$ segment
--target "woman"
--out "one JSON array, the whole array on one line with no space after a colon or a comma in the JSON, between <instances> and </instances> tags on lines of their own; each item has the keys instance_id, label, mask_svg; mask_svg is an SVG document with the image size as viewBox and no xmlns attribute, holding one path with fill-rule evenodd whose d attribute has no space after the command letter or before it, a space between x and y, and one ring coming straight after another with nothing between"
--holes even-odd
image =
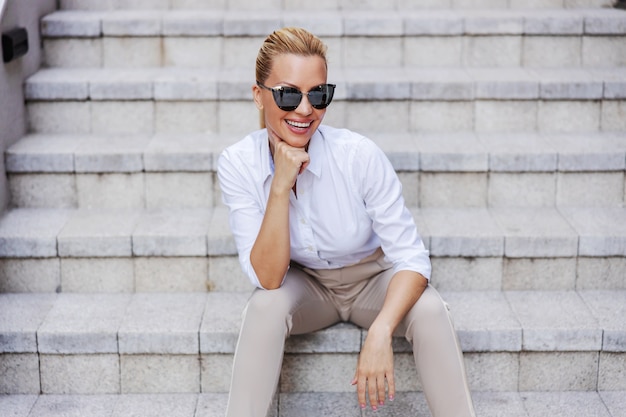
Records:
<instances>
[{"instance_id":1,"label":"woman","mask_svg":"<svg viewBox=\"0 0 626 417\"><path fill-rule=\"evenodd\" d=\"M353 379L360 407L376 409L395 396L392 336L403 335L412 343L415 360L429 406L434 417L458 417L475 415L466 380L462 355L446 306L434 288L428 285L431 269L429 257L403 199L400 182L384 153L368 139L348 130L342 130L320 125L332 99L335 86L327 83L326 47L318 38L303 29L284 28L269 35L260 49L256 63L256 83L252 88L254 100L261 113L263 129L252 133L223 152L219 159L218 174L223 200L230 210L230 224L236 243L242 268L256 287L247 304L235 355L227 417L266 416L278 382L286 337L322 329L340 321L348 321L369 330L361 351Z\"/></svg>"}]
</instances>

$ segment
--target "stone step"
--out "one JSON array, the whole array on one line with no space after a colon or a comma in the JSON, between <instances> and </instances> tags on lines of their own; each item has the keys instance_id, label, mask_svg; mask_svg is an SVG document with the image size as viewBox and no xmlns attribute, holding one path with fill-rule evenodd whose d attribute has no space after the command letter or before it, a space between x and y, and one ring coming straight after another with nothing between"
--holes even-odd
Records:
<instances>
[{"instance_id":1,"label":"stone step","mask_svg":"<svg viewBox=\"0 0 626 417\"><path fill-rule=\"evenodd\" d=\"M111 210L20 209L7 211L0 221L0 292L101 292L105 293L164 292L245 291L251 288L240 269L225 207L211 209ZM437 208L413 209L414 218L433 262L433 285L442 290L553 290L626 289L626 208L584 208L560 207L556 208L467 208L463 209Z\"/></svg>"},{"instance_id":2,"label":"stone step","mask_svg":"<svg viewBox=\"0 0 626 417\"><path fill-rule=\"evenodd\" d=\"M220 393L205 394L132 394L110 395L14 395L0 396L0 413L13 417L62 417L69 415L99 417L157 416L166 417L224 417L228 394ZM626 411L626 391L578 392L473 392L473 398L477 417L569 417L576 416L621 417ZM371 411L361 411L356 404L354 393L281 393L267 417L313 417L321 415L328 417L364 417L373 415ZM417 392L408 392L397 396L396 400L377 411L375 416L430 416L423 393Z\"/></svg>"},{"instance_id":3,"label":"stone step","mask_svg":"<svg viewBox=\"0 0 626 417\"><path fill-rule=\"evenodd\" d=\"M399 68L379 70L372 68L330 68L329 81L338 84L336 99L326 113L325 120L328 124L363 131L393 133L418 132L571 132L626 131L626 71L619 69L481 69L411 70ZM30 132L39 133L169 133L210 132L240 136L258 127L258 112L251 98L252 72L241 70L208 71L196 69L151 68L147 69L53 69L41 70L26 81L25 92Z\"/></svg>"},{"instance_id":4,"label":"stone step","mask_svg":"<svg viewBox=\"0 0 626 417\"><path fill-rule=\"evenodd\" d=\"M207 393L228 391L232 361L240 324L240 315L249 293L234 293L112 294L0 294L1 365L5 376L0 382L2 392L10 394L78 394ZM623 372L626 355L626 290L606 291L491 291L441 292L451 309L465 358L470 388L474 391L592 391L626 390ZM285 393L329 391L334 392L354 392L350 382L365 331L345 322L312 334L292 337L288 340L279 391ZM420 390L409 345L403 338L394 340L397 388L400 392Z\"/></svg>"},{"instance_id":5,"label":"stone step","mask_svg":"<svg viewBox=\"0 0 626 417\"><path fill-rule=\"evenodd\" d=\"M539 8L537 9L611 7L616 1L610 0L422 0L418 1L404 0L390 0L383 2L372 0L325 0L314 2L299 0L271 0L261 1L239 0L107 0L60 0L60 9L85 10L117 10L121 9L150 10L156 9L163 10L173 9L244 10L370 10L419 9L473 9L478 8L515 9Z\"/></svg>"},{"instance_id":6,"label":"stone step","mask_svg":"<svg viewBox=\"0 0 626 417\"><path fill-rule=\"evenodd\" d=\"M415 11L401 10L352 11L320 11L304 14L300 12L226 11L58 11L43 18L42 25L45 64L50 67L150 67L167 66L217 68L251 68L264 37L281 26L302 26L321 37L329 46L329 61L332 65L357 68L366 67L619 67L626 66L626 48L623 38L626 33L626 12L616 9L568 10L463 10Z\"/></svg>"},{"instance_id":7,"label":"stone step","mask_svg":"<svg viewBox=\"0 0 626 417\"><path fill-rule=\"evenodd\" d=\"M367 135L385 151L403 183L407 205L414 207L496 207L519 206L531 207L574 206L619 206L625 202L626 137L624 133L559 134L505 134L483 133L443 134L399 134L373 132ZM219 204L220 195L215 172L219 154L224 147L240 139L234 136L211 134L158 134L150 135L32 134L23 138L6 151L5 163L14 207L57 207L61 208L128 207L156 209L166 207L209 208Z\"/></svg>"}]
</instances>

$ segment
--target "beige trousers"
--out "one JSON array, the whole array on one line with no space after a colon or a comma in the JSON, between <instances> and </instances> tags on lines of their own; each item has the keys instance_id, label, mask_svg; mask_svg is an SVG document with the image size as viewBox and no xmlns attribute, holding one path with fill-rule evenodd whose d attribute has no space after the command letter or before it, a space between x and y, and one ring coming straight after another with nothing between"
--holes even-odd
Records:
<instances>
[{"instance_id":1,"label":"beige trousers","mask_svg":"<svg viewBox=\"0 0 626 417\"><path fill-rule=\"evenodd\" d=\"M265 417L273 398L281 371L285 339L291 335L309 333L342 321L351 322L363 328L369 328L383 305L387 287L394 274L380 250L356 265L332 270L313 270L293 264L281 288L274 290L254 290L243 313L243 321L234 359L233 372L226 417ZM405 337L412 344L415 362L426 398L433 417L475 417L465 372L463 357L447 306L433 287L429 286L395 331L395 335ZM352 379L352 375L346 375L347 384ZM358 407L355 391L355 407Z\"/></svg>"}]
</instances>

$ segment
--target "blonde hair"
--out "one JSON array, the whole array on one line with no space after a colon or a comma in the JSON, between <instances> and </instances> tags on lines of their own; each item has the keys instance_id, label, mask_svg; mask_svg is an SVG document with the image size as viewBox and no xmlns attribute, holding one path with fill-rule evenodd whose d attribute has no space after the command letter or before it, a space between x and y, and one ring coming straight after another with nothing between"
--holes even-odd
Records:
<instances>
[{"instance_id":1,"label":"blonde hair","mask_svg":"<svg viewBox=\"0 0 626 417\"><path fill-rule=\"evenodd\" d=\"M256 82L264 83L270 75L275 57L284 54L293 54L303 56L319 56L327 63L326 55L327 47L320 39L305 29L293 27L286 27L273 32L265 39L259 51L256 61ZM260 122L261 128L265 128L265 121L263 109L260 112Z\"/></svg>"}]
</instances>

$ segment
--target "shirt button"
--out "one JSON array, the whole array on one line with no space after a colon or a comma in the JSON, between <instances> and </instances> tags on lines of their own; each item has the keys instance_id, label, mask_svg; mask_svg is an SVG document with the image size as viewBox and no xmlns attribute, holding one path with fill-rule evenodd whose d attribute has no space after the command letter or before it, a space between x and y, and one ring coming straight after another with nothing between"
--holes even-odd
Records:
<instances>
[{"instance_id":1,"label":"shirt button","mask_svg":"<svg viewBox=\"0 0 626 417\"><path fill-rule=\"evenodd\" d=\"M308 246L307 249L310 253L311 252L313 251L313 247L312 246Z\"/></svg>"},{"instance_id":2,"label":"shirt button","mask_svg":"<svg viewBox=\"0 0 626 417\"><path fill-rule=\"evenodd\" d=\"M307 223L306 219L303 218L300 220L301 224L307 224Z\"/></svg>"}]
</instances>

